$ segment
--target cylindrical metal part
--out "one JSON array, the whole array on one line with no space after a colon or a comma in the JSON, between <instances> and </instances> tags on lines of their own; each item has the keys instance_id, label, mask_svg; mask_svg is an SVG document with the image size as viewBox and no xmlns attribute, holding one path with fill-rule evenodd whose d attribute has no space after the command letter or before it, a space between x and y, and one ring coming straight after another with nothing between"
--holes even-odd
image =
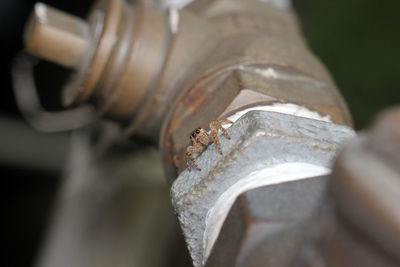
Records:
<instances>
[{"instance_id":1,"label":"cylindrical metal part","mask_svg":"<svg viewBox=\"0 0 400 267\"><path fill-rule=\"evenodd\" d=\"M89 26L84 20L66 13L50 7L42 3L37 3L25 30L24 35L24 39L25 47L29 53L66 67L73 68L77 67L83 57L83 55L88 47L89 35Z\"/></svg>"}]
</instances>

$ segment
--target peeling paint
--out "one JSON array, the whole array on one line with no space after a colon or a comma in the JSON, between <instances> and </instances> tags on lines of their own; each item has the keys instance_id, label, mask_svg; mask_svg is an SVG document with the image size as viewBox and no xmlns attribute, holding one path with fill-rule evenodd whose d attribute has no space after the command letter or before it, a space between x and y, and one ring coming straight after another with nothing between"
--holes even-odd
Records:
<instances>
[{"instance_id":1,"label":"peeling paint","mask_svg":"<svg viewBox=\"0 0 400 267\"><path fill-rule=\"evenodd\" d=\"M280 78L279 77L279 76L273 68L269 67L265 70L262 70L256 69L256 73L260 73L262 75L267 78L274 79Z\"/></svg>"},{"instance_id":2,"label":"peeling paint","mask_svg":"<svg viewBox=\"0 0 400 267\"><path fill-rule=\"evenodd\" d=\"M169 24L171 32L174 34L178 32L180 16L179 18L179 10L176 8L170 8L169 11Z\"/></svg>"},{"instance_id":3,"label":"peeling paint","mask_svg":"<svg viewBox=\"0 0 400 267\"><path fill-rule=\"evenodd\" d=\"M307 118L328 122L333 122L330 115L326 115L324 116L317 112L309 109L303 106L291 103L274 103L271 105L257 106L241 110L232 115L227 118L234 122L247 113L247 112L255 110L265 111L269 111L281 113L291 115Z\"/></svg>"}]
</instances>

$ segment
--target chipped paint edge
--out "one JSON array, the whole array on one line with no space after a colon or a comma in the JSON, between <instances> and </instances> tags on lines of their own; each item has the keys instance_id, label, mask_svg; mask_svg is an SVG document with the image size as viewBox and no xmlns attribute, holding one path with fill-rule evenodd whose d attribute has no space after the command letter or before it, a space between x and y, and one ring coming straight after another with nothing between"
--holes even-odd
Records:
<instances>
[{"instance_id":1,"label":"chipped paint edge","mask_svg":"<svg viewBox=\"0 0 400 267\"><path fill-rule=\"evenodd\" d=\"M324 116L317 112L309 109L303 106L291 103L273 103L272 105L268 105L256 106L241 110L232 115L226 118L234 122L247 113L247 112L255 110L262 111L268 111L281 113L306 118L318 120L332 123L333 121L331 115L326 115Z\"/></svg>"}]
</instances>

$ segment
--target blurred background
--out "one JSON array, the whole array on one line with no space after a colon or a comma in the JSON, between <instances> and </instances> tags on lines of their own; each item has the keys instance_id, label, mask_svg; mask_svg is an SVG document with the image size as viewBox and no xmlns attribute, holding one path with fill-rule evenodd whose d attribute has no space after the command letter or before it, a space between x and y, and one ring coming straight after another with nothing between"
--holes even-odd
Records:
<instances>
[{"instance_id":1,"label":"blurred background","mask_svg":"<svg viewBox=\"0 0 400 267\"><path fill-rule=\"evenodd\" d=\"M10 70L12 59L22 47L22 37L23 27L36 0L1 0L0 4L1 64L0 62L2 90L0 100L0 165L2 206L4 227L2 234L5 248L4 255L0 260L0 266L31 266L35 259L50 217L55 198L62 180L61 175L68 151L69 138L67 134L36 134L23 120L16 106L12 89ZM353 116L355 128L359 130L365 128L378 111L400 102L400 84L399 80L400 68L400 21L398 17L400 2L395 0L380 1L376 0L294 0L293 4L301 22L305 36L311 48L328 68L348 104ZM41 95L47 96L41 100L48 110L60 109L59 89L66 76L66 70L49 63L41 63L37 70L37 81ZM45 0L44 3L73 14L84 17L87 13L93 0ZM157 175L162 175L160 170Z\"/></svg>"}]
</instances>

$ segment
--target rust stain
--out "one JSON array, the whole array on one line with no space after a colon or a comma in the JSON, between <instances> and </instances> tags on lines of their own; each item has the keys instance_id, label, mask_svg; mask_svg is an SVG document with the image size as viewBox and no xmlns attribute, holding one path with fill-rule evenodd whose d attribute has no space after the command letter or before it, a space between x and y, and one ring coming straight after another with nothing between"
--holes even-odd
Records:
<instances>
[{"instance_id":1,"label":"rust stain","mask_svg":"<svg viewBox=\"0 0 400 267\"><path fill-rule=\"evenodd\" d=\"M228 67L233 66L231 62L230 64L219 66L215 69L202 75L190 86L179 100L173 116L172 116L167 129L167 134L171 134L177 129L178 129L185 119L193 114L193 112L202 107L210 98L210 94L207 89L214 80L226 72L230 72L234 69ZM240 64L235 64L238 66Z\"/></svg>"},{"instance_id":2,"label":"rust stain","mask_svg":"<svg viewBox=\"0 0 400 267\"><path fill-rule=\"evenodd\" d=\"M181 102L184 106L188 107L191 109L195 109L201 107L209 97L207 93L206 94L205 89L204 87L201 87L197 88L189 89L189 90L185 96L183 98Z\"/></svg>"},{"instance_id":3,"label":"rust stain","mask_svg":"<svg viewBox=\"0 0 400 267\"><path fill-rule=\"evenodd\" d=\"M167 160L169 164L173 164L174 160L173 162L173 158L171 153L169 153L170 150L171 152L171 140L167 139L169 140L165 143L165 146L166 150L164 151L168 151L168 153L166 153L166 156L165 154Z\"/></svg>"},{"instance_id":4,"label":"rust stain","mask_svg":"<svg viewBox=\"0 0 400 267\"><path fill-rule=\"evenodd\" d=\"M168 128L168 133L171 133L179 127L184 120L186 118L191 115L194 111L198 109L207 102L209 98L209 94L205 91L205 87L201 87L195 88L192 87L183 97L180 102L172 118L171 119L170 124Z\"/></svg>"},{"instance_id":5,"label":"rust stain","mask_svg":"<svg viewBox=\"0 0 400 267\"><path fill-rule=\"evenodd\" d=\"M170 121L170 123L168 127L167 133L169 134L167 135L171 135L173 131L175 131L181 124L183 120L183 118L182 117L178 115L174 115Z\"/></svg>"},{"instance_id":6,"label":"rust stain","mask_svg":"<svg viewBox=\"0 0 400 267\"><path fill-rule=\"evenodd\" d=\"M192 84L183 96L180 102L180 104L184 106L184 108L189 108L190 112L199 108L209 99L209 95L207 91L207 88L210 81L210 76L212 76L213 72L209 73L207 73L203 75Z\"/></svg>"},{"instance_id":7,"label":"rust stain","mask_svg":"<svg viewBox=\"0 0 400 267\"><path fill-rule=\"evenodd\" d=\"M327 152L332 151L332 147L327 146L329 147L323 147L316 145L314 145L313 148L315 150L329 151Z\"/></svg>"},{"instance_id":8,"label":"rust stain","mask_svg":"<svg viewBox=\"0 0 400 267\"><path fill-rule=\"evenodd\" d=\"M314 110L315 110L322 115L327 115L331 116L333 122L337 124L340 124L347 125L351 126L351 123L347 121L346 120L343 116L343 114L340 109L340 108L336 106L317 105L313 105L309 107Z\"/></svg>"}]
</instances>

